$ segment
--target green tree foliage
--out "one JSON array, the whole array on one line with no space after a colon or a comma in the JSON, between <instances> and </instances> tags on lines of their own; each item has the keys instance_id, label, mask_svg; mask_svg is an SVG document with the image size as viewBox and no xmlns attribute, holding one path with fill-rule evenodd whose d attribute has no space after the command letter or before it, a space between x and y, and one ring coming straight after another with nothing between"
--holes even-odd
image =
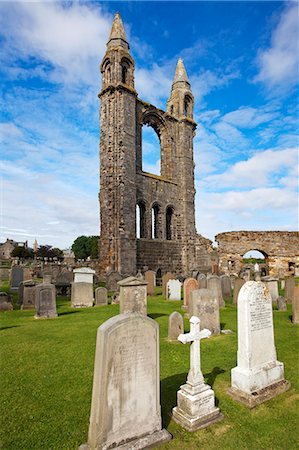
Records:
<instances>
[{"instance_id":1,"label":"green tree foliage","mask_svg":"<svg viewBox=\"0 0 299 450\"><path fill-rule=\"evenodd\" d=\"M51 246L47 245L43 246L40 246L37 251L36 256L40 258L56 258L60 260L64 259L63 258L63 251L58 248L52 248Z\"/></svg>"},{"instance_id":2,"label":"green tree foliage","mask_svg":"<svg viewBox=\"0 0 299 450\"><path fill-rule=\"evenodd\" d=\"M87 259L89 256L92 260L98 258L98 241L99 237L97 236L79 236L74 242L71 247L77 259Z\"/></svg>"},{"instance_id":3,"label":"green tree foliage","mask_svg":"<svg viewBox=\"0 0 299 450\"><path fill-rule=\"evenodd\" d=\"M30 249L26 248L22 246L16 246L13 250L11 254L11 256L20 258L27 259L33 258L33 251Z\"/></svg>"},{"instance_id":4,"label":"green tree foliage","mask_svg":"<svg viewBox=\"0 0 299 450\"><path fill-rule=\"evenodd\" d=\"M265 259L259 258L243 258L243 263L246 264L253 264L257 263L259 264L263 264L265 263Z\"/></svg>"}]
</instances>

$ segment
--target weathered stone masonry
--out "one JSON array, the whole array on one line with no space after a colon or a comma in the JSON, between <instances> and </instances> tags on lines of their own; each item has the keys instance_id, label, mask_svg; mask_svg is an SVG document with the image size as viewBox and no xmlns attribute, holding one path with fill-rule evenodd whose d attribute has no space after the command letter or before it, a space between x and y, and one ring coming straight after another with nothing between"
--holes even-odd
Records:
<instances>
[{"instance_id":1,"label":"weathered stone masonry","mask_svg":"<svg viewBox=\"0 0 299 450\"><path fill-rule=\"evenodd\" d=\"M299 266L299 232L269 231L238 231L234 232L219 233L216 237L218 244L219 261L220 271L228 274L233 272L238 273L242 267L242 259L244 254L251 250L257 250L264 254L269 270L269 275L274 276L283 277L292 274L294 266Z\"/></svg>"},{"instance_id":2,"label":"weathered stone masonry","mask_svg":"<svg viewBox=\"0 0 299 450\"><path fill-rule=\"evenodd\" d=\"M139 99L134 84L134 61L131 55L121 19L117 13L114 20L106 52L101 65L102 81L100 117L101 128L100 143L100 200L101 222L100 251L100 271L103 275L113 269L125 275L132 274L146 266L152 270L161 269L162 273L169 270L182 275L189 275L191 270L198 268L208 268L211 242L196 233L195 224L194 198L195 194L194 181L193 141L196 125L193 119L193 96L183 62L179 59L166 112ZM145 173L142 169L142 125L152 126L159 138L161 147L161 176ZM136 239L136 204L140 212L140 238ZM152 214L154 214L154 225L152 225Z\"/></svg>"}]
</instances>

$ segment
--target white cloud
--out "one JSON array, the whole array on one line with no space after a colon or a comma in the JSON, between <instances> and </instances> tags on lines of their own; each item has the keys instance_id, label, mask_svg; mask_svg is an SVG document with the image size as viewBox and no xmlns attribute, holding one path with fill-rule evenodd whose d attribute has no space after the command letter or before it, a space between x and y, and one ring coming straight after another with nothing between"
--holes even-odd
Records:
<instances>
[{"instance_id":1,"label":"white cloud","mask_svg":"<svg viewBox=\"0 0 299 450\"><path fill-rule=\"evenodd\" d=\"M279 116L278 115L278 112L266 112L262 110L256 108L250 107L242 107L237 110L228 113L223 116L223 121L227 122L240 128L254 128L260 125L268 122Z\"/></svg>"},{"instance_id":2,"label":"white cloud","mask_svg":"<svg viewBox=\"0 0 299 450\"><path fill-rule=\"evenodd\" d=\"M271 39L271 45L268 49L260 50L257 59L257 63L259 68L259 72L254 81L265 83L269 89L276 87L286 89L298 82L298 57L299 53L298 44L298 2L286 2L287 6L281 15L280 20L275 30L273 31Z\"/></svg>"}]
</instances>

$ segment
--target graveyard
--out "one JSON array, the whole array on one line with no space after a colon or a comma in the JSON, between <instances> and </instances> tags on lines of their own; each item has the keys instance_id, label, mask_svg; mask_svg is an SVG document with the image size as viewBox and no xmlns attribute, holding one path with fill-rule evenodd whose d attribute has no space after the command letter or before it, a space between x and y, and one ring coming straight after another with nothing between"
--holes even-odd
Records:
<instances>
[{"instance_id":1,"label":"graveyard","mask_svg":"<svg viewBox=\"0 0 299 450\"><path fill-rule=\"evenodd\" d=\"M2 412L1 442L4 449L75 449L86 441L90 412L94 361L97 329L102 324L119 313L120 304L111 304L89 308L72 308L70 297L57 297L57 318L36 321L33 310L20 310L17 304L17 293L13 293L14 310L1 312L1 360ZM232 330L231 334L220 334L201 340L201 366L205 382L211 386L215 393L216 403L224 417L221 421L203 429L190 433L174 422L170 414L176 403L177 390L185 382L189 367L189 344L183 345L177 341L168 341L168 318L172 312L177 311L182 314L183 301L166 300L161 287L155 287L154 294L147 299L147 314L159 325L160 343L160 373L162 425L174 437L171 441L161 445L160 449L195 449L203 447L209 448L242 449L258 448L263 449L295 449L297 444L296 426L298 422L298 359L296 355L298 343L298 326L291 322L291 305L287 305L287 311L279 311L273 306L275 342L278 360L284 363L286 380L292 384L288 391L252 409L235 402L226 392L230 386L231 370L236 365L237 353L237 309L233 302L232 296L226 300L226 308L220 308L220 324L222 330ZM189 320L184 318L185 333L189 331Z\"/></svg>"}]
</instances>

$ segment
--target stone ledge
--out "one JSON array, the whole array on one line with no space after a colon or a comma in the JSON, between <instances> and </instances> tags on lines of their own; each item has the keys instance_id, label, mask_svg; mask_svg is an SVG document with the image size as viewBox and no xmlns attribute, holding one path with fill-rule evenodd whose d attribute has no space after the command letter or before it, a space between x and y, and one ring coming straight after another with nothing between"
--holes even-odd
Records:
<instances>
[{"instance_id":1,"label":"stone ledge","mask_svg":"<svg viewBox=\"0 0 299 450\"><path fill-rule=\"evenodd\" d=\"M260 404L265 402L286 391L290 388L290 383L286 380L282 380L258 391L249 394L235 388L229 388L226 393L234 400L252 409Z\"/></svg>"},{"instance_id":2,"label":"stone ledge","mask_svg":"<svg viewBox=\"0 0 299 450\"><path fill-rule=\"evenodd\" d=\"M215 409L212 413L196 418L189 416L189 417L184 413L183 415L177 407L173 408L171 416L174 421L185 429L190 432L194 432L200 429L207 427L224 419L224 415L220 412L219 408L215 408Z\"/></svg>"},{"instance_id":3,"label":"stone ledge","mask_svg":"<svg viewBox=\"0 0 299 450\"><path fill-rule=\"evenodd\" d=\"M153 448L159 445L167 442L172 439L172 436L167 430L163 429L161 430L134 440L128 442L115 447L110 446L106 447L106 446L102 447L103 450L109 450L110 448L114 450L137 450L148 449ZM88 443L80 445L79 450L92 450ZM94 450L100 450L99 448Z\"/></svg>"}]
</instances>

